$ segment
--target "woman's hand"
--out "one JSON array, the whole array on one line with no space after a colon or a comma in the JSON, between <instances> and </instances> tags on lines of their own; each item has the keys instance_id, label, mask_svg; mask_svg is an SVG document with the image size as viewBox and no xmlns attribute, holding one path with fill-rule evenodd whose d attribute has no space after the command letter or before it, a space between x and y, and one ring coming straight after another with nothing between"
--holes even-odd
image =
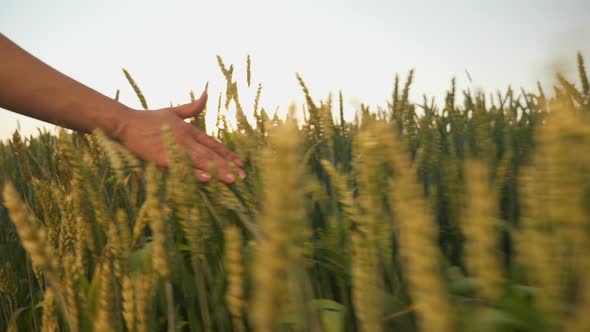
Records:
<instances>
[{"instance_id":1,"label":"woman's hand","mask_svg":"<svg viewBox=\"0 0 590 332\"><path fill-rule=\"evenodd\" d=\"M227 183L233 183L235 179L230 170L230 162L238 167L238 173L240 177L244 178L246 174L241 168L243 164L239 157L214 138L199 130L195 127L185 122L184 119L196 116L204 110L207 100L207 95L205 91L199 99L191 103L180 106L151 111L139 111L133 110L121 113L123 118L117 130L112 136L125 146L133 153L143 160L152 161L158 165L164 167L168 166L162 130L164 125L168 125L178 145L188 153L194 165L197 179L201 181L208 181L212 175L208 173L210 163L213 163L217 178L221 181Z\"/></svg>"},{"instance_id":2,"label":"woman's hand","mask_svg":"<svg viewBox=\"0 0 590 332\"><path fill-rule=\"evenodd\" d=\"M164 125L169 126L177 143L188 152L194 165L197 178L202 181L208 181L212 175L207 173L210 163L214 164L217 178L226 183L231 183L235 181L228 164L233 163L238 167L238 176L244 177L243 164L237 156L216 140L183 120L197 115L204 110L207 100L206 92L194 103L152 111L136 111L90 88L47 65L24 50L0 33L0 106L18 113L84 133L89 133L98 128L104 131L106 135L120 142L141 159L154 162L161 166L168 166L162 130Z\"/></svg>"}]
</instances>

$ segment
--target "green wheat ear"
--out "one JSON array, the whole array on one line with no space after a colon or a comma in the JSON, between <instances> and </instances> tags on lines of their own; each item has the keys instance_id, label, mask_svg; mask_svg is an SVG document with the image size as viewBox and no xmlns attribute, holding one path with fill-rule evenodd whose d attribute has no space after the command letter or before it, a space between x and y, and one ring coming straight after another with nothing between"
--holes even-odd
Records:
<instances>
[{"instance_id":1,"label":"green wheat ear","mask_svg":"<svg viewBox=\"0 0 590 332\"><path fill-rule=\"evenodd\" d=\"M401 109L404 110L410 102L409 99L409 91L411 86L413 82L414 74L414 69L411 69L408 74L402 93L401 105Z\"/></svg>"},{"instance_id":2,"label":"green wheat ear","mask_svg":"<svg viewBox=\"0 0 590 332\"><path fill-rule=\"evenodd\" d=\"M344 114L343 99L343 95L341 90L339 90L339 109L340 125L343 132L344 130L345 123L344 118Z\"/></svg>"},{"instance_id":3,"label":"green wheat ear","mask_svg":"<svg viewBox=\"0 0 590 332\"><path fill-rule=\"evenodd\" d=\"M298 74L297 72L296 77L304 93L306 100L308 104L308 108L312 109L316 111L317 111L317 107L313 101L312 96L311 98L310 92L307 86L302 77L299 73Z\"/></svg>"},{"instance_id":4,"label":"green wheat ear","mask_svg":"<svg viewBox=\"0 0 590 332\"><path fill-rule=\"evenodd\" d=\"M582 86L582 91L583 93L587 98L590 93L590 87L587 74L585 68L584 59L581 53L577 53L578 68L579 74Z\"/></svg>"},{"instance_id":5,"label":"green wheat ear","mask_svg":"<svg viewBox=\"0 0 590 332\"><path fill-rule=\"evenodd\" d=\"M570 96L578 103L581 105L584 103L584 97L582 93L583 92L578 91L578 90L573 83L567 80L563 75L558 73L557 78L562 87L567 93Z\"/></svg>"},{"instance_id":6,"label":"green wheat ear","mask_svg":"<svg viewBox=\"0 0 590 332\"><path fill-rule=\"evenodd\" d=\"M124 69L122 69L126 78L132 87L141 103L142 107L146 110L148 109L148 106L145 98L139 87L127 70L123 68Z\"/></svg>"}]
</instances>

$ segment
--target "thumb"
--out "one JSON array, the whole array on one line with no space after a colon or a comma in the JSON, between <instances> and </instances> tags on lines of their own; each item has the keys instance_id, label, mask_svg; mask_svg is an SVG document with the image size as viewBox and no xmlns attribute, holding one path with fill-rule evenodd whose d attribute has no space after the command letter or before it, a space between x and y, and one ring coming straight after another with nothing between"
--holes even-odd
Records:
<instances>
[{"instance_id":1,"label":"thumb","mask_svg":"<svg viewBox=\"0 0 590 332\"><path fill-rule=\"evenodd\" d=\"M207 93L205 90L200 97L196 100L190 103L170 108L175 114L183 119L188 119L186 118L194 117L201 113L205 109L208 97Z\"/></svg>"}]
</instances>

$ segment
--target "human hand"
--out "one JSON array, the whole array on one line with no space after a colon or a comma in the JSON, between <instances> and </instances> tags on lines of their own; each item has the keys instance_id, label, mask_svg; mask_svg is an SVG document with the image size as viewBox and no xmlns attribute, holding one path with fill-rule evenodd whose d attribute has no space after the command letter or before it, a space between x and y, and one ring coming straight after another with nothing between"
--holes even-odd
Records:
<instances>
[{"instance_id":1,"label":"human hand","mask_svg":"<svg viewBox=\"0 0 590 332\"><path fill-rule=\"evenodd\" d=\"M184 121L184 119L196 116L204 110L207 100L207 95L204 91L200 98L193 102L179 106L150 111L141 111L133 110L125 112L116 133L112 135L130 151L143 160L155 162L158 166L167 167L169 163L166 154L162 129L164 125L168 125L178 145L186 150L193 163L197 179L203 182L208 181L212 176L208 171L211 162L215 166L216 176L219 180L228 184L233 183L235 179L230 170L230 162L238 167L238 174L242 179L247 175L242 169L243 163L237 155L211 136Z\"/></svg>"}]
</instances>

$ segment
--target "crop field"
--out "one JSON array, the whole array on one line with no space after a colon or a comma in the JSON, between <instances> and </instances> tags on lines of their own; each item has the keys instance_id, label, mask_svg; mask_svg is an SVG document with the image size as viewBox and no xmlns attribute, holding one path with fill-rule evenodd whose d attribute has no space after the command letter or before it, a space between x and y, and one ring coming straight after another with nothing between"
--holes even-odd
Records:
<instances>
[{"instance_id":1,"label":"crop field","mask_svg":"<svg viewBox=\"0 0 590 332\"><path fill-rule=\"evenodd\" d=\"M170 167L163 169L136 159L126 149L97 130L93 135L64 131L22 137L17 130L0 148L0 331L238 331L328 331L435 331L590 331L590 89L582 55L578 55L579 77L556 76L556 86L529 91L509 89L490 95L468 90L458 92L452 79L444 101L438 104L426 97L418 102L409 99L413 70L404 78L396 78L387 105L373 109L363 105L352 123L344 121L342 94L320 98L309 91L302 77L297 75L305 98L304 118L295 118L300 106L293 106L284 120L261 107L262 86L251 85L250 59L245 66L248 88L258 92L254 101L241 100L233 77L235 68L217 60L228 87L217 102L217 137L243 159L248 177L229 186L217 181L198 183L190 159L175 143L167 127L162 128ZM145 98L129 73L124 72L146 109ZM235 126L226 117L228 106L236 109ZM209 133L202 116L190 122ZM255 114L250 123L246 114Z\"/></svg>"}]
</instances>

